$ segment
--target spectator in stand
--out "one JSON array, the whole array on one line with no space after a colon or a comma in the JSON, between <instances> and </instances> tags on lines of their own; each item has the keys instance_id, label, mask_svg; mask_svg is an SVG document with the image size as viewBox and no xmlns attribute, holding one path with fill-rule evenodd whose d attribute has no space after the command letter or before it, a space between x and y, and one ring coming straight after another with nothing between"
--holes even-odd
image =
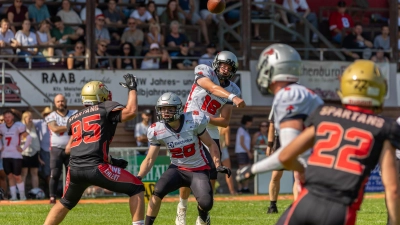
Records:
<instances>
[{"instance_id":1,"label":"spectator in stand","mask_svg":"<svg viewBox=\"0 0 400 225\"><path fill-rule=\"evenodd\" d=\"M381 29L381 34L375 37L374 42L374 48L378 49L381 48L384 50L389 50L390 48L390 41L389 32L389 28L387 25L383 25Z\"/></svg>"},{"instance_id":2,"label":"spectator in stand","mask_svg":"<svg viewBox=\"0 0 400 225\"><path fill-rule=\"evenodd\" d=\"M28 9L29 19L31 19L33 23L39 23L43 20L49 20L50 18L50 14L46 4L44 4L44 0L35 0L35 4L33 4L29 5Z\"/></svg>"},{"instance_id":3,"label":"spectator in stand","mask_svg":"<svg viewBox=\"0 0 400 225\"><path fill-rule=\"evenodd\" d=\"M370 49L374 47L373 46L372 42L368 40L364 37L362 33L363 33L362 24L358 24L354 26L352 33L349 34L344 38L343 43L343 48L347 49L351 49L345 51L346 58L348 61L352 61L358 59L368 59L372 56L370 55L363 55L363 53L370 52ZM353 49L358 50L365 50L363 51L352 52Z\"/></svg>"},{"instance_id":4,"label":"spectator in stand","mask_svg":"<svg viewBox=\"0 0 400 225\"><path fill-rule=\"evenodd\" d=\"M207 7L208 0L200 0L199 3L199 10L201 18L205 21L207 25L210 25L214 20L215 24L218 24L220 19L223 19L223 17L219 16L216 14L210 12Z\"/></svg>"},{"instance_id":5,"label":"spectator in stand","mask_svg":"<svg viewBox=\"0 0 400 225\"><path fill-rule=\"evenodd\" d=\"M346 12L346 2L344 1L339 1L337 4L338 9L337 11L332 13L329 18L329 28L331 31L331 36L332 40L336 43L341 44L344 37L342 35L342 30L345 29L351 28L355 25L354 24L352 17L348 14ZM346 34L348 33L347 31Z\"/></svg>"},{"instance_id":6,"label":"spectator in stand","mask_svg":"<svg viewBox=\"0 0 400 225\"><path fill-rule=\"evenodd\" d=\"M40 143L40 159L45 163L40 165L39 169L39 173L45 180L48 188L49 184L50 178L50 131L46 121L45 122L44 118L48 115L53 111L48 107L46 107L41 113L43 119L39 119L34 119L33 122L35 125L37 133L39 137Z\"/></svg>"},{"instance_id":7,"label":"spectator in stand","mask_svg":"<svg viewBox=\"0 0 400 225\"><path fill-rule=\"evenodd\" d=\"M12 25L11 24L11 30L15 33L23 27L21 25L17 26L15 26L12 24L17 23L23 23L23 21L29 19L29 17L28 8L24 5L22 4L22 0L14 0L14 4L8 8L7 13L7 17L9 21Z\"/></svg>"},{"instance_id":8,"label":"spectator in stand","mask_svg":"<svg viewBox=\"0 0 400 225\"><path fill-rule=\"evenodd\" d=\"M234 20L236 21L240 19L240 16L241 12L240 8L236 8L232 10L231 10L225 14L225 18L230 20ZM230 7L230 6L235 4L241 1L239 0L227 0L225 1L226 3L226 7Z\"/></svg>"},{"instance_id":9,"label":"spectator in stand","mask_svg":"<svg viewBox=\"0 0 400 225\"><path fill-rule=\"evenodd\" d=\"M207 53L201 56L198 63L200 64L204 64L209 66L212 67L212 62L215 57L216 49L216 45L213 43L211 43L207 46L206 51Z\"/></svg>"},{"instance_id":10,"label":"spectator in stand","mask_svg":"<svg viewBox=\"0 0 400 225\"><path fill-rule=\"evenodd\" d=\"M56 41L56 44L61 44L70 45L72 44L72 40L75 40L80 39L78 38L84 34L79 32L83 31L79 29L75 31L74 29L68 26L65 26L62 20L59 16L54 16L56 17L52 17L52 23L54 24L54 28L50 31L52 37L55 37ZM67 55L67 52L72 50L72 49L68 47L68 48L61 50L63 51L63 55Z\"/></svg>"},{"instance_id":11,"label":"spectator in stand","mask_svg":"<svg viewBox=\"0 0 400 225\"><path fill-rule=\"evenodd\" d=\"M129 18L128 21L128 27L124 32L122 35L121 39L121 43L129 42L130 43L135 47L135 54L136 56L140 55L141 51L142 47L141 49L144 39L144 35L143 31L137 28L136 20L133 18Z\"/></svg>"},{"instance_id":12,"label":"spectator in stand","mask_svg":"<svg viewBox=\"0 0 400 225\"><path fill-rule=\"evenodd\" d=\"M189 44L187 41L183 41L179 46L180 48L180 52L175 56L180 58L176 59L174 59L173 62L173 69L186 70L191 70L195 68L198 64L196 60L188 57L194 57L193 55L189 53Z\"/></svg>"},{"instance_id":13,"label":"spectator in stand","mask_svg":"<svg viewBox=\"0 0 400 225\"><path fill-rule=\"evenodd\" d=\"M150 51L147 52L141 64L141 69L160 69L165 65L169 66L167 65L173 62L172 61L167 51L164 50L162 51L157 43L154 43L150 45Z\"/></svg>"},{"instance_id":14,"label":"spectator in stand","mask_svg":"<svg viewBox=\"0 0 400 225\"><path fill-rule=\"evenodd\" d=\"M104 27L105 22L105 18L103 14L100 14L96 16L95 21L95 37L96 43L99 43L100 41L105 42L108 44L110 43L110 35L108 29Z\"/></svg>"},{"instance_id":15,"label":"spectator in stand","mask_svg":"<svg viewBox=\"0 0 400 225\"><path fill-rule=\"evenodd\" d=\"M255 133L252 137L252 147L257 153L261 155L265 155L266 153L266 148L254 148L254 146L267 145L268 143L268 129L269 125L268 122L261 122L259 126L259 131Z\"/></svg>"},{"instance_id":16,"label":"spectator in stand","mask_svg":"<svg viewBox=\"0 0 400 225\"><path fill-rule=\"evenodd\" d=\"M179 22L177 21L172 21L170 25L170 33L167 35L166 40L166 45L169 47L177 47L181 45L181 43L186 42L190 43L189 44L189 47L194 47L195 45L195 43L188 40L187 36L184 34L179 32L180 26Z\"/></svg>"},{"instance_id":17,"label":"spectator in stand","mask_svg":"<svg viewBox=\"0 0 400 225\"><path fill-rule=\"evenodd\" d=\"M43 55L47 57L47 61L52 62L59 61L59 59L56 59L52 58L54 55L54 48L50 46L55 45L56 39L55 37L51 37L50 30L50 24L47 20L43 20L39 25L39 29L36 32L37 39L38 45L47 46L39 49L39 50ZM61 51L58 55L62 55Z\"/></svg>"},{"instance_id":18,"label":"spectator in stand","mask_svg":"<svg viewBox=\"0 0 400 225\"><path fill-rule=\"evenodd\" d=\"M389 61L388 57L385 56L384 49L381 47L380 47L376 49L378 50L377 51L375 55L371 57L371 60L375 62L376 63L389 63Z\"/></svg>"},{"instance_id":19,"label":"spectator in stand","mask_svg":"<svg viewBox=\"0 0 400 225\"><path fill-rule=\"evenodd\" d=\"M105 22L108 26L108 29L111 34L111 38L117 41L121 40L120 39L120 29L117 27L123 24L123 16L122 18L123 13L116 7L116 1L114 0L110 0L108 3L108 7L107 9L103 11L103 13L105 17Z\"/></svg>"},{"instance_id":20,"label":"spectator in stand","mask_svg":"<svg viewBox=\"0 0 400 225\"><path fill-rule=\"evenodd\" d=\"M3 165L3 161L1 156L4 146L3 140L1 137L0 142L0 200L4 200L8 199L8 192L7 183L6 178L7 180L7 176L5 173ZM0 114L0 124L3 124L4 122L4 115L2 114ZM1 197L1 192L4 195L2 196Z\"/></svg>"},{"instance_id":21,"label":"spectator in stand","mask_svg":"<svg viewBox=\"0 0 400 225\"><path fill-rule=\"evenodd\" d=\"M32 113L26 110L22 115L21 121L26 127L26 131L31 138L31 142L29 146L21 153L23 157L22 164L22 169L21 176L24 183L26 182L26 178L28 174L28 170L30 171L32 188L39 188L39 182L38 171L39 165L43 165L45 163L41 159L39 154L40 150L40 141L34 124L32 120ZM25 140L21 140L21 147L25 146Z\"/></svg>"},{"instance_id":22,"label":"spectator in stand","mask_svg":"<svg viewBox=\"0 0 400 225\"><path fill-rule=\"evenodd\" d=\"M161 32L160 25L157 23L151 23L149 27L149 31L146 35L146 46L150 46L153 43L157 43L160 47L164 47L165 39L163 34L161 34Z\"/></svg>"},{"instance_id":23,"label":"spectator in stand","mask_svg":"<svg viewBox=\"0 0 400 225\"><path fill-rule=\"evenodd\" d=\"M31 27L31 23L29 20L25 20L22 25L22 30L20 30L16 33L15 37L16 41L15 40L16 46L33 46L38 45L36 34L30 31ZM26 56L24 58L27 63L28 63L32 60L34 62L44 62L48 61L44 58L42 53L38 51L38 48L25 48L21 49L17 49L17 54L22 56ZM30 58L27 56L37 56L39 57Z\"/></svg>"},{"instance_id":24,"label":"spectator in stand","mask_svg":"<svg viewBox=\"0 0 400 225\"><path fill-rule=\"evenodd\" d=\"M97 45L97 51L95 52L96 56L95 63L96 61L96 68L105 69L113 69L113 62L111 58L109 58L109 54L107 52L107 46L108 46L107 42L103 41L99 41Z\"/></svg>"},{"instance_id":25,"label":"spectator in stand","mask_svg":"<svg viewBox=\"0 0 400 225\"><path fill-rule=\"evenodd\" d=\"M134 10L130 16L130 18L134 18L135 19L137 24L142 24L151 23L155 21L152 16L151 13L146 10L146 6L143 2L142 4L140 4L136 10Z\"/></svg>"},{"instance_id":26,"label":"spectator in stand","mask_svg":"<svg viewBox=\"0 0 400 225\"><path fill-rule=\"evenodd\" d=\"M14 47L16 46L16 42L14 40L15 37L13 32L9 29L10 27L9 21L6 19L2 19L0 23L1 27L0 28L0 55L3 56L10 56L15 55L14 52L15 51L11 48L9 47ZM14 58L11 57L7 59L11 62L16 61L15 58ZM10 48L5 48L8 47Z\"/></svg>"},{"instance_id":27,"label":"spectator in stand","mask_svg":"<svg viewBox=\"0 0 400 225\"><path fill-rule=\"evenodd\" d=\"M181 24L185 24L185 20L179 16L178 8L178 4L176 0L169 0L166 8L160 16L160 19L161 25L169 25L174 21L176 21Z\"/></svg>"},{"instance_id":28,"label":"spectator in stand","mask_svg":"<svg viewBox=\"0 0 400 225\"><path fill-rule=\"evenodd\" d=\"M137 69L136 59L132 58L126 58L129 57L134 57L135 55L135 49L131 43L127 42L126 42L122 44L121 44L119 52L120 57L116 59L116 63L117 69Z\"/></svg>"},{"instance_id":29,"label":"spectator in stand","mask_svg":"<svg viewBox=\"0 0 400 225\"><path fill-rule=\"evenodd\" d=\"M154 1L149 1L147 5L147 10L151 15L154 20L155 23L160 23L159 17L157 11L156 5Z\"/></svg>"},{"instance_id":30,"label":"spectator in stand","mask_svg":"<svg viewBox=\"0 0 400 225\"><path fill-rule=\"evenodd\" d=\"M204 20L202 20L200 16L196 11L195 1L193 0L179 0L179 10L181 10L183 15L186 20L191 22L191 24L200 26L201 32L202 32L205 44L207 45L210 43L208 35L208 29L206 24Z\"/></svg>"},{"instance_id":31,"label":"spectator in stand","mask_svg":"<svg viewBox=\"0 0 400 225\"><path fill-rule=\"evenodd\" d=\"M238 128L236 136L235 151L237 157L237 161L240 169L246 166L251 164L251 160L253 159L253 154L251 150L251 136L249 132L249 128L251 127L253 119L251 116L247 115L243 115L241 121L241 126ZM248 187L249 181L247 180L242 183L238 183L238 192L241 193L250 193L250 191Z\"/></svg>"},{"instance_id":32,"label":"spectator in stand","mask_svg":"<svg viewBox=\"0 0 400 225\"><path fill-rule=\"evenodd\" d=\"M82 24L82 21L78 14L71 8L71 4L69 0L63 0L62 3L62 8L61 10L57 12L57 16L59 16L62 20L64 24ZM79 26L78 26L70 26L75 30L79 28Z\"/></svg>"},{"instance_id":33,"label":"spectator in stand","mask_svg":"<svg viewBox=\"0 0 400 225\"><path fill-rule=\"evenodd\" d=\"M69 56L67 60L67 68L70 69L81 69L79 70L85 69L85 58L75 58L78 57L84 57L85 55L85 47L83 43L84 42L78 41L75 45L74 50L75 48L75 51L69 54Z\"/></svg>"},{"instance_id":34,"label":"spectator in stand","mask_svg":"<svg viewBox=\"0 0 400 225\"><path fill-rule=\"evenodd\" d=\"M136 142L138 147L149 147L149 142L147 136L147 131L149 127L152 123L151 120L152 114L150 110L148 109L146 110L144 110L141 115L142 119L142 122L136 124L135 129L135 134ZM146 150L140 150L142 151L138 151L139 155L146 155Z\"/></svg>"},{"instance_id":35,"label":"spectator in stand","mask_svg":"<svg viewBox=\"0 0 400 225\"><path fill-rule=\"evenodd\" d=\"M315 13L311 11L306 1L307 0L284 0L283 5L283 7L298 15L307 20L317 29L318 29L318 21L317 17ZM284 12L282 15L282 19L285 21L284 17L288 16L290 23L295 24L299 19L291 14L287 14L287 16ZM312 40L312 42L318 42L318 37L316 33L313 33ZM300 24L303 24L302 20L300 20Z\"/></svg>"},{"instance_id":36,"label":"spectator in stand","mask_svg":"<svg viewBox=\"0 0 400 225\"><path fill-rule=\"evenodd\" d=\"M80 16L83 23L86 23L86 5L80 12ZM95 16L96 17L101 14L103 14L101 10L101 9L98 8L98 4L99 2L100 1L96 0Z\"/></svg>"}]
</instances>

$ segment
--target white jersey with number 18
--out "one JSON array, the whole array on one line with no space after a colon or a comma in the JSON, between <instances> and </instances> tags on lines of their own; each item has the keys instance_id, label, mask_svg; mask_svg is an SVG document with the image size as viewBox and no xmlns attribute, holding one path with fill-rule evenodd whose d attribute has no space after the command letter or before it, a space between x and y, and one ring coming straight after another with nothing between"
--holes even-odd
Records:
<instances>
[{"instance_id":1,"label":"white jersey with number 18","mask_svg":"<svg viewBox=\"0 0 400 225\"><path fill-rule=\"evenodd\" d=\"M210 79L215 85L220 85L219 79L212 68L204 64L196 66L195 71L195 81L192 87L186 103L185 105L184 112L188 112L196 110L204 113L208 116L214 118L220 116L221 108L226 104L233 104L233 102L225 98L221 98L216 96L212 94L208 91L197 84L197 80L205 77ZM225 90L238 96L241 94L239 87L233 82L229 81L226 86L223 87ZM219 134L218 127L210 124L207 125L207 130L213 139L219 139Z\"/></svg>"}]
</instances>

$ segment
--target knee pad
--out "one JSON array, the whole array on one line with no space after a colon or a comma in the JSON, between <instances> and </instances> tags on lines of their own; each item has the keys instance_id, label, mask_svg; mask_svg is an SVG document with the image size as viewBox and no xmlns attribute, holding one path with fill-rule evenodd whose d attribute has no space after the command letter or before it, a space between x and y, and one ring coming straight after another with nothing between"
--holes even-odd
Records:
<instances>
[{"instance_id":1,"label":"knee pad","mask_svg":"<svg viewBox=\"0 0 400 225\"><path fill-rule=\"evenodd\" d=\"M210 195L205 195L201 197L198 200L198 205L202 210L207 212L212 210L213 205L213 197Z\"/></svg>"},{"instance_id":2,"label":"knee pad","mask_svg":"<svg viewBox=\"0 0 400 225\"><path fill-rule=\"evenodd\" d=\"M152 194L153 195L154 195L160 198L161 199L162 199L169 193L164 192L166 191L162 191L160 190L155 188Z\"/></svg>"}]
</instances>

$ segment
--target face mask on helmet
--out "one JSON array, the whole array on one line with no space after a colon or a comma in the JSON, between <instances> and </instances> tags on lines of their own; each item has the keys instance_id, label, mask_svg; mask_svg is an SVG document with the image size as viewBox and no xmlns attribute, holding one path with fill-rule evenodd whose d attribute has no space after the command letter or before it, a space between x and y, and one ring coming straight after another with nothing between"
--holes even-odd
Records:
<instances>
[{"instance_id":1,"label":"face mask on helmet","mask_svg":"<svg viewBox=\"0 0 400 225\"><path fill-rule=\"evenodd\" d=\"M169 92L167 92L160 96L157 102L157 104L155 108L158 121L168 123L178 120L183 112L182 102L180 98L176 94ZM165 107L169 107L168 110L165 110ZM160 109L164 108L164 110Z\"/></svg>"},{"instance_id":2,"label":"face mask on helmet","mask_svg":"<svg viewBox=\"0 0 400 225\"><path fill-rule=\"evenodd\" d=\"M270 87L271 83L275 81L286 82L298 82L301 73L301 69L302 65L301 58L299 54L295 49L288 45L284 44L273 44L265 49L260 55L258 62L257 71L258 69L257 78L257 86L259 90L262 95L270 95Z\"/></svg>"},{"instance_id":3,"label":"face mask on helmet","mask_svg":"<svg viewBox=\"0 0 400 225\"><path fill-rule=\"evenodd\" d=\"M232 76L236 74L238 67L238 62L237 57L231 52L227 51L223 51L219 53L218 53L215 58L212 64L212 67L216 74L219 80L230 80ZM224 63L230 66L231 66L231 68L228 72L227 74L221 74L220 71L221 67L221 63Z\"/></svg>"}]
</instances>

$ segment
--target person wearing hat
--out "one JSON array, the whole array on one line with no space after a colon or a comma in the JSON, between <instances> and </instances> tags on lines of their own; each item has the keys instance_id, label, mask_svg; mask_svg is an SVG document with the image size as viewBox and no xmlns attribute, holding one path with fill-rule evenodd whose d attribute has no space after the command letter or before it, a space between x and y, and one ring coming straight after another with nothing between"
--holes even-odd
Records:
<instances>
[{"instance_id":1,"label":"person wearing hat","mask_svg":"<svg viewBox=\"0 0 400 225\"><path fill-rule=\"evenodd\" d=\"M354 24L352 17L348 14L346 12L346 2L344 1L339 1L337 4L337 11L332 13L329 18L329 27L331 31L331 35L332 39L335 43L341 44L343 39L342 34L342 30L347 28L351 28L355 25Z\"/></svg>"},{"instance_id":2,"label":"person wearing hat","mask_svg":"<svg viewBox=\"0 0 400 225\"><path fill-rule=\"evenodd\" d=\"M32 121L36 129L37 135L39 136L40 146L40 151L39 153L40 159L45 163L40 165L39 170L39 177L44 178L46 182L46 187L50 186L49 185L50 175L50 132L46 122L46 121L43 119L53 111L49 107L45 107L43 111L41 113L42 118L40 119L33 119Z\"/></svg>"},{"instance_id":3,"label":"person wearing hat","mask_svg":"<svg viewBox=\"0 0 400 225\"><path fill-rule=\"evenodd\" d=\"M171 63L172 61L170 57L169 56L168 52L164 50L162 51L157 43L152 43L150 46L150 51L147 52L143 60L141 65L141 69L159 69L162 63L167 63L167 62Z\"/></svg>"},{"instance_id":4,"label":"person wearing hat","mask_svg":"<svg viewBox=\"0 0 400 225\"><path fill-rule=\"evenodd\" d=\"M108 29L104 27L105 21L105 16L102 14L100 14L95 17L95 39L98 44L101 41L106 42L106 44L109 44L110 42L110 35Z\"/></svg>"},{"instance_id":5,"label":"person wearing hat","mask_svg":"<svg viewBox=\"0 0 400 225\"><path fill-rule=\"evenodd\" d=\"M206 50L206 54L202 55L199 60L198 62L199 64L203 64L207 65L211 67L212 66L212 62L214 59L215 58L216 46L214 43L210 43L207 47Z\"/></svg>"},{"instance_id":6,"label":"person wearing hat","mask_svg":"<svg viewBox=\"0 0 400 225\"><path fill-rule=\"evenodd\" d=\"M147 136L147 131L149 127L152 123L151 120L152 114L151 110L147 109L142 112L142 122L136 124L135 129L135 134L136 142L138 147L147 147L149 146L149 142ZM146 154L146 150L142 151L138 151L138 152L140 155L144 155Z\"/></svg>"}]
</instances>

